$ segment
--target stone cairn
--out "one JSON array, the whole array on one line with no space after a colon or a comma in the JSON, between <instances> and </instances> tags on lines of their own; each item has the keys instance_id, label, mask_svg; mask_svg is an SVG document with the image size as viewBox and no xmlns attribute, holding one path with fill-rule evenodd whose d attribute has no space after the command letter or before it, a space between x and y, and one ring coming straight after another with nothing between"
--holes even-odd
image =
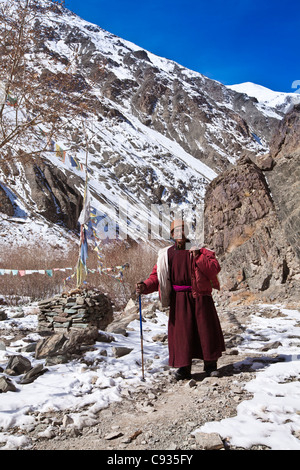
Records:
<instances>
[{"instance_id":1,"label":"stone cairn","mask_svg":"<svg viewBox=\"0 0 300 470\"><path fill-rule=\"evenodd\" d=\"M96 327L102 331L113 321L113 310L111 301L106 295L97 290L81 289L75 289L75 290L57 295L53 297L39 302L38 306L40 311L38 320L39 326L39 331L58 332L64 332L81 329L87 329L91 327Z\"/></svg>"},{"instance_id":2,"label":"stone cairn","mask_svg":"<svg viewBox=\"0 0 300 470\"><path fill-rule=\"evenodd\" d=\"M113 320L113 310L111 301L106 295L97 290L77 289L70 292L61 294L39 302L38 329L42 336L47 338L42 338L36 343L31 343L24 350L28 352L35 352L35 359L46 359L45 365L49 366L66 362L71 359L79 358L82 353L91 348L96 341L110 342L114 340L113 336L100 330L104 330ZM0 371L10 376L19 376L19 384L27 384L33 382L36 378L48 371L41 362L33 367L29 359L19 354L11 355L5 370L0 367ZM0 393L11 391L15 392L19 390L16 385L9 377L3 376L0 380ZM120 351L116 348L116 357L129 353L131 349L124 351ZM6 319L5 312L0 311L0 319ZM2 344L2 349L6 346Z\"/></svg>"}]
</instances>

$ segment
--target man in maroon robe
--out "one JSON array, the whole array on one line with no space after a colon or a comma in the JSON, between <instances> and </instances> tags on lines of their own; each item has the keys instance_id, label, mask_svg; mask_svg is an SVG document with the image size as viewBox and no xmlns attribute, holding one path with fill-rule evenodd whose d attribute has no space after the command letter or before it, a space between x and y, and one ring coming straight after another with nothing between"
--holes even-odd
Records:
<instances>
[{"instance_id":1,"label":"man in maroon robe","mask_svg":"<svg viewBox=\"0 0 300 470\"><path fill-rule=\"evenodd\" d=\"M166 250L166 260L168 281L164 280L162 275L163 267L159 266L159 259L148 279L137 284L136 288L137 294L149 294L159 289L161 298L166 295L166 283L170 285L167 295L169 299L168 304L170 308L168 328L169 365L179 369L174 373L177 380L186 379L191 377L192 358L204 360L204 369L207 375L217 375L217 361L225 350L224 338L212 296L212 286L219 288L217 277L220 267L212 251L202 248L196 248L186 249L187 239L184 232L184 224L182 220L175 220L171 226L171 236L175 240L175 244Z\"/></svg>"}]
</instances>

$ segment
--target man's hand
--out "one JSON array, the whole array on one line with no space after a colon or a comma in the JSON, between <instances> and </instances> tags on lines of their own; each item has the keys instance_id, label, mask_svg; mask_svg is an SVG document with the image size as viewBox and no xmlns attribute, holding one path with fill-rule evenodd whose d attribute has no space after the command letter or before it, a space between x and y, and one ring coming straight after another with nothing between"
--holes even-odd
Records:
<instances>
[{"instance_id":1,"label":"man's hand","mask_svg":"<svg viewBox=\"0 0 300 470\"><path fill-rule=\"evenodd\" d=\"M192 255L194 258L198 256L200 254L200 250L199 247L193 246L189 251Z\"/></svg>"},{"instance_id":2,"label":"man's hand","mask_svg":"<svg viewBox=\"0 0 300 470\"><path fill-rule=\"evenodd\" d=\"M144 293L146 287L144 283L145 282L140 282L136 284L136 292L138 295L143 294L143 291Z\"/></svg>"}]
</instances>

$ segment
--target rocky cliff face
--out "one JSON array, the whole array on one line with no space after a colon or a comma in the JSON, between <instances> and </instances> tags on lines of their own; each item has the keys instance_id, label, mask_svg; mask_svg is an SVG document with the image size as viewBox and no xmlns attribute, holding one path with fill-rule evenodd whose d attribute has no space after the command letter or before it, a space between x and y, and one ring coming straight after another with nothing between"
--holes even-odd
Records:
<instances>
[{"instance_id":1,"label":"rocky cliff face","mask_svg":"<svg viewBox=\"0 0 300 470\"><path fill-rule=\"evenodd\" d=\"M300 130L300 105L296 105L280 124L273 140L270 152L274 161L274 169L266 174L276 209L276 212L281 223L286 238L292 247L299 261L300 259L300 246L299 242L300 238L300 144L299 140Z\"/></svg>"},{"instance_id":2,"label":"rocky cliff face","mask_svg":"<svg viewBox=\"0 0 300 470\"><path fill-rule=\"evenodd\" d=\"M82 206L83 198L81 194L76 188L76 177L71 174L65 174L58 168L44 161L40 160L33 165L25 165L24 170L24 174L31 188L31 198L35 205L37 213L41 215L51 222L62 225L68 229L75 230L78 228L78 220Z\"/></svg>"},{"instance_id":3,"label":"rocky cliff face","mask_svg":"<svg viewBox=\"0 0 300 470\"><path fill-rule=\"evenodd\" d=\"M208 246L215 250L222 264L221 281L224 291L233 292L251 292L257 297L271 300L281 298L286 295L300 297L299 283L300 275L299 252L299 231L300 227L299 212L300 203L299 180L299 143L296 136L299 131L300 107L295 107L293 111L286 116L275 133L270 154L261 159L242 158L235 167L223 173L210 184L206 193L205 204L205 236Z\"/></svg>"},{"instance_id":4,"label":"rocky cliff face","mask_svg":"<svg viewBox=\"0 0 300 470\"><path fill-rule=\"evenodd\" d=\"M2 183L0 187L0 212L8 216L26 218L30 214L36 217L40 216L51 222L62 226L69 230L76 230L78 227L78 219L82 206L83 199L81 194L76 188L76 181L78 184L78 179L72 174L65 174L58 168L41 159L36 159L34 163L30 161L24 162L16 161L2 162L2 169L5 175L6 184ZM20 206L20 197L23 202Z\"/></svg>"}]
</instances>

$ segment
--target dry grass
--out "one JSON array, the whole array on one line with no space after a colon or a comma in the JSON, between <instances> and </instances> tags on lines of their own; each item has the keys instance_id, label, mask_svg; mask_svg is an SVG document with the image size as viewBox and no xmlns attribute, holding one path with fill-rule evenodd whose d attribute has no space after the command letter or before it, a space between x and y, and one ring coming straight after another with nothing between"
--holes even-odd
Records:
<instances>
[{"instance_id":1,"label":"dry grass","mask_svg":"<svg viewBox=\"0 0 300 470\"><path fill-rule=\"evenodd\" d=\"M129 244L127 243L112 244L107 246L104 251L104 267L111 267L121 265L128 263L129 267L124 270L122 283L106 275L101 275L99 281L102 290L108 294L113 300L116 306L124 306L131 297L135 295L135 287L136 283L147 278L151 272L157 258L157 249L149 247L149 245L133 243Z\"/></svg>"},{"instance_id":2,"label":"dry grass","mask_svg":"<svg viewBox=\"0 0 300 470\"><path fill-rule=\"evenodd\" d=\"M24 276L9 274L0 275L0 294L6 297L8 302L13 304L17 303L24 298L35 300L46 298L60 292L65 279L73 271L53 271L53 277L50 277L46 274L31 273ZM78 248L77 252L64 254L58 257L57 253L46 252L38 247L27 248L23 247L17 250L13 249L2 252L0 262L0 268L4 269L19 270L45 270L57 268L63 268L75 266L78 253Z\"/></svg>"},{"instance_id":3,"label":"dry grass","mask_svg":"<svg viewBox=\"0 0 300 470\"><path fill-rule=\"evenodd\" d=\"M4 296L10 304L15 304L26 298L31 301L45 299L63 291L71 290L76 287L76 266L78 258L78 245L73 250L62 254L58 256L56 252L46 252L38 248L21 248L16 251L12 250L2 253L0 260L0 269L23 270L43 270L72 267L74 270L63 271L52 271L54 276L50 277L46 274L33 273L24 276L8 274L0 275L0 295ZM110 268L128 263L129 267L123 271L123 283L108 274L89 273L86 279L86 286L99 289L108 295L112 300L117 308L123 308L135 291L135 283L148 277L156 260L158 247L151 247L146 243L124 242L118 242L114 241L103 246L101 262L104 268ZM96 253L91 245L89 250L87 266L89 270L96 270L99 265ZM72 276L70 280L65 280L70 276Z\"/></svg>"}]
</instances>

